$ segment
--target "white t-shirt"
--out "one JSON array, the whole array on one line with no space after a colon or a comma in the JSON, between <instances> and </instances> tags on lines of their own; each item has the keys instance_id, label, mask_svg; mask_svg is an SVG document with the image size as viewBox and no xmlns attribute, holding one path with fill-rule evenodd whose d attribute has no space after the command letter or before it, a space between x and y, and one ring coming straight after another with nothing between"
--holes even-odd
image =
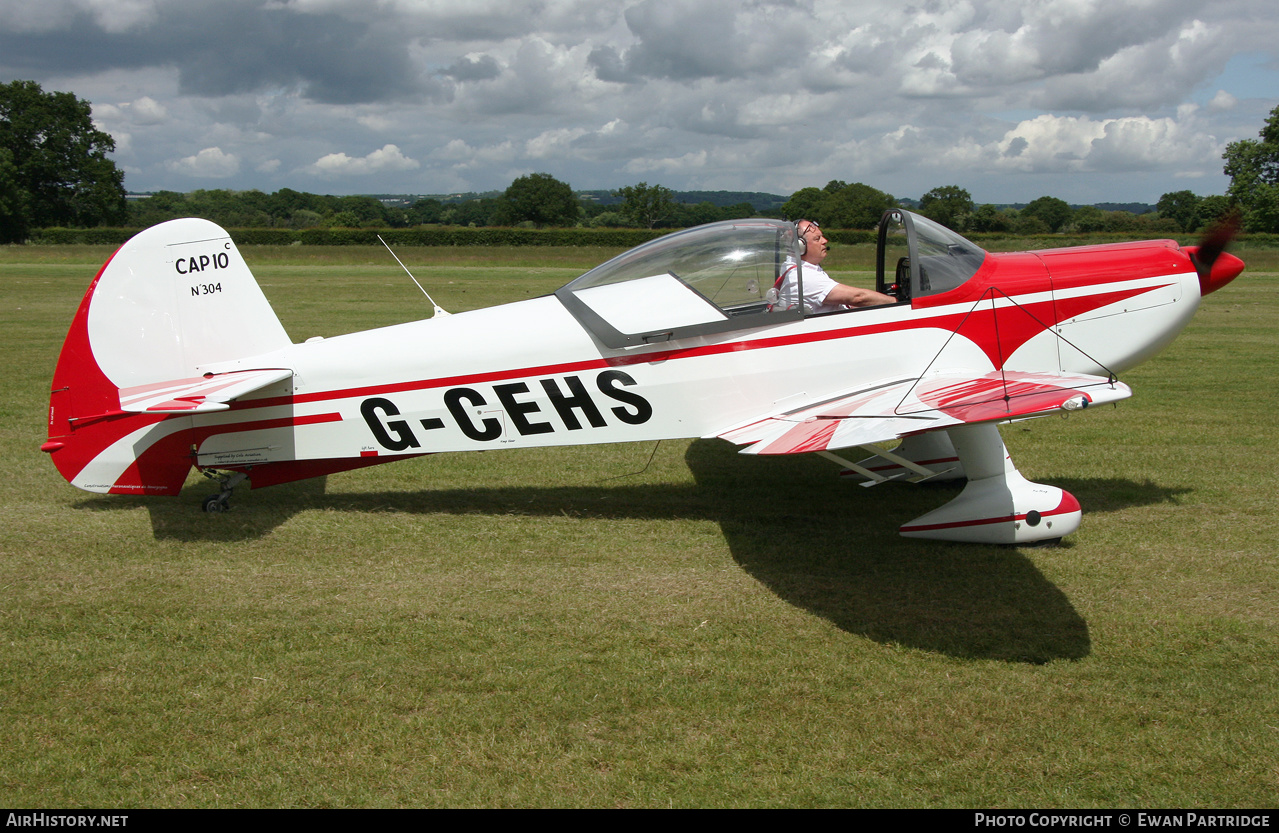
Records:
<instances>
[{"instance_id":1,"label":"white t-shirt","mask_svg":"<svg viewBox=\"0 0 1279 833\"><path fill-rule=\"evenodd\" d=\"M805 311L810 314L822 313L845 309L842 304L824 304L825 298L838 283L828 276L819 265L804 262L802 267L803 297ZM798 301L798 287L797 270L793 262L788 262L779 293L778 309L792 309Z\"/></svg>"}]
</instances>

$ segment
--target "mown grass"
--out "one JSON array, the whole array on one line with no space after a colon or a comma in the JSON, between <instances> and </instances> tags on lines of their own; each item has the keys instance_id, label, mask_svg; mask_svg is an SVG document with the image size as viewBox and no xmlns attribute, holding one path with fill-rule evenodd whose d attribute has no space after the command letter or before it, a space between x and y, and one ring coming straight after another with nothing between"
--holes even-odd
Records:
<instances>
[{"instance_id":1,"label":"mown grass","mask_svg":"<svg viewBox=\"0 0 1279 833\"><path fill-rule=\"evenodd\" d=\"M1086 508L1083 529L1057 549L1021 549L905 541L894 528L950 497L951 487L849 486L821 459L749 459L709 441L442 455L258 491L237 491L230 514L202 515L197 477L176 500L93 496L66 486L41 452L49 377L68 322L103 252L0 250L4 384L0 405L3 525L0 531L0 806L575 806L1274 807L1279 781L1279 606L1275 319L1279 274L1252 270L1205 302L1192 325L1162 356L1125 376L1137 394L1117 409L1008 426L1004 438L1025 475L1069 488ZM294 250L245 250L289 333L299 339L400 321L430 309L397 267L371 252ZM546 293L585 270L580 253L500 252L466 262L411 250L405 260L441 304L454 311ZM865 273L852 259L831 264L837 273Z\"/></svg>"}]
</instances>

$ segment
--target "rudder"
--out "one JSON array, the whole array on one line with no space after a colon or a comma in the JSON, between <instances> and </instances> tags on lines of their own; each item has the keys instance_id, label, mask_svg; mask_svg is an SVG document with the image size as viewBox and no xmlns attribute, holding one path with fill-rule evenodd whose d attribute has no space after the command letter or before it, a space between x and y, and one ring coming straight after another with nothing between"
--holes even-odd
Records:
<instances>
[{"instance_id":1,"label":"rudder","mask_svg":"<svg viewBox=\"0 0 1279 833\"><path fill-rule=\"evenodd\" d=\"M271 352L289 346L290 340L225 229L201 219L183 219L160 224L135 235L104 264L82 300L60 354L52 386L49 415L49 441L44 444L62 475L76 487L99 493L177 494L191 465L188 431L192 424L190 416L126 413L120 409L119 389L200 375L203 365Z\"/></svg>"}]
</instances>

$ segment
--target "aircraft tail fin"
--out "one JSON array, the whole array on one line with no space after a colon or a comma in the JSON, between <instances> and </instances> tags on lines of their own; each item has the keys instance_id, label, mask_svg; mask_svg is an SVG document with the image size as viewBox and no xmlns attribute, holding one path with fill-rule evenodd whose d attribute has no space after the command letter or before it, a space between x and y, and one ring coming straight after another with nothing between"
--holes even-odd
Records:
<instances>
[{"instance_id":1,"label":"aircraft tail fin","mask_svg":"<svg viewBox=\"0 0 1279 833\"><path fill-rule=\"evenodd\" d=\"M206 365L272 352L290 345L289 338L226 231L206 220L185 219L159 224L131 238L106 262L88 289L76 313L56 366L50 401L48 442L43 446L67 481L87 491L122 494L177 494L191 465L189 414L122 410L120 389L135 389L162 382L202 376Z\"/></svg>"}]
</instances>

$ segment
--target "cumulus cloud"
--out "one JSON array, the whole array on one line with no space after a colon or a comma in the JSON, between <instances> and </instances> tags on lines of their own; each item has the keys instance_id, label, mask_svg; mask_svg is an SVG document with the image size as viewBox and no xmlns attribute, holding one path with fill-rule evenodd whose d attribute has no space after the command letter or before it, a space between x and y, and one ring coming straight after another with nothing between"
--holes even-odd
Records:
<instances>
[{"instance_id":1,"label":"cumulus cloud","mask_svg":"<svg viewBox=\"0 0 1279 833\"><path fill-rule=\"evenodd\" d=\"M535 159L549 158L563 154L570 149L574 141L589 133L585 128L578 127L574 128L559 128L546 131L530 140L526 144L525 154L530 158Z\"/></svg>"},{"instance_id":2,"label":"cumulus cloud","mask_svg":"<svg viewBox=\"0 0 1279 833\"><path fill-rule=\"evenodd\" d=\"M626 165L625 169L628 173L639 174L654 172L659 172L667 174L687 174L700 171L705 168L708 161L708 152L703 150L687 153L677 158L656 158L640 160L634 160Z\"/></svg>"},{"instance_id":3,"label":"cumulus cloud","mask_svg":"<svg viewBox=\"0 0 1279 833\"><path fill-rule=\"evenodd\" d=\"M232 176L240 171L240 161L237 155L225 152L218 147L208 147L194 155L170 162L167 166L174 172L190 177L220 179Z\"/></svg>"},{"instance_id":4,"label":"cumulus cloud","mask_svg":"<svg viewBox=\"0 0 1279 833\"><path fill-rule=\"evenodd\" d=\"M644 0L626 9L624 18L634 41L623 52L610 43L592 49L589 62L600 79L608 81L633 81L643 78L661 78L682 81L704 78L726 78L771 71L796 63L810 39L805 33L805 23L792 5L767 1L746 6L733 0L707 0L690 4L680 0Z\"/></svg>"},{"instance_id":5,"label":"cumulus cloud","mask_svg":"<svg viewBox=\"0 0 1279 833\"><path fill-rule=\"evenodd\" d=\"M500 75L501 69L496 60L491 55L482 55L476 58L464 56L449 67L441 71L442 75L449 76L460 81L473 81L490 80Z\"/></svg>"},{"instance_id":6,"label":"cumulus cloud","mask_svg":"<svg viewBox=\"0 0 1279 833\"><path fill-rule=\"evenodd\" d=\"M1233 95L1223 90L1218 90L1208 104L1209 109L1216 111L1227 111L1233 109L1238 103L1238 99Z\"/></svg>"},{"instance_id":7,"label":"cumulus cloud","mask_svg":"<svg viewBox=\"0 0 1279 833\"><path fill-rule=\"evenodd\" d=\"M134 125L145 126L160 124L167 120L168 116L167 108L149 96L144 96L125 106L130 120Z\"/></svg>"},{"instance_id":8,"label":"cumulus cloud","mask_svg":"<svg viewBox=\"0 0 1279 833\"><path fill-rule=\"evenodd\" d=\"M1042 115L1024 121L987 143L959 143L943 156L949 165L1012 175L1020 173L1043 175L1092 173L1111 174L1166 170L1171 175L1184 175L1186 171L1219 166L1223 144L1204 133L1191 107L1179 118L1131 117L1095 120L1087 117Z\"/></svg>"},{"instance_id":9,"label":"cumulus cloud","mask_svg":"<svg viewBox=\"0 0 1279 833\"><path fill-rule=\"evenodd\" d=\"M151 0L42 0L38 2L25 2L21 0L4 0L0 5L0 27L10 31L32 33L51 31L69 25L78 19L89 19L104 31L111 33L122 32L155 22L157 14L156 3Z\"/></svg>"},{"instance_id":10,"label":"cumulus cloud","mask_svg":"<svg viewBox=\"0 0 1279 833\"><path fill-rule=\"evenodd\" d=\"M1038 104L1049 109L1071 109L1099 112L1120 108L1137 109L1176 104L1203 79L1205 68L1223 68L1229 55L1229 45L1217 31L1198 20L1191 20L1182 27L1160 38L1125 46L1106 56L1086 73L1078 72L1058 75L1046 80Z\"/></svg>"},{"instance_id":11,"label":"cumulus cloud","mask_svg":"<svg viewBox=\"0 0 1279 833\"><path fill-rule=\"evenodd\" d=\"M576 82L581 73L579 58L570 50L559 47L540 37L530 37L519 44L504 71L484 83L474 85L458 105L464 109L488 116L496 116L525 113L553 113L577 105L573 98Z\"/></svg>"},{"instance_id":12,"label":"cumulus cloud","mask_svg":"<svg viewBox=\"0 0 1279 833\"><path fill-rule=\"evenodd\" d=\"M456 170L464 169L481 170L497 167L504 169L521 156L513 143L508 140L485 146L473 147L461 139L453 139L432 155L437 159L443 161Z\"/></svg>"},{"instance_id":13,"label":"cumulus cloud","mask_svg":"<svg viewBox=\"0 0 1279 833\"><path fill-rule=\"evenodd\" d=\"M1157 199L1167 177L1198 174L1220 191L1220 148L1229 140L1254 136L1279 90L1279 10L1263 0L1131 0L1051 0L1019 5L996 0L867 1L853 6L842 0L482 0L464 4L422 0L222 0L212 5L170 0L0 0L0 71L90 98L98 120L116 137L132 189L182 186L188 176L220 177L230 187L322 189L343 178L352 189L428 192L503 189L514 172L546 170L580 188L615 187L646 178L670 186L785 191L834 179L863 181L899 195L919 194L940 183L959 182L982 201L1016 200L1019 189L1105 190L1094 199ZM1270 73L1268 80L1238 83L1243 70ZM353 158L349 148L382 148Z\"/></svg>"},{"instance_id":14,"label":"cumulus cloud","mask_svg":"<svg viewBox=\"0 0 1279 833\"><path fill-rule=\"evenodd\" d=\"M388 144L380 149L376 150L361 158L353 158L344 153L330 153L317 160L312 167L316 173L328 176L363 176L374 173L399 172L417 169L421 164L416 160L406 157L396 145Z\"/></svg>"}]
</instances>

